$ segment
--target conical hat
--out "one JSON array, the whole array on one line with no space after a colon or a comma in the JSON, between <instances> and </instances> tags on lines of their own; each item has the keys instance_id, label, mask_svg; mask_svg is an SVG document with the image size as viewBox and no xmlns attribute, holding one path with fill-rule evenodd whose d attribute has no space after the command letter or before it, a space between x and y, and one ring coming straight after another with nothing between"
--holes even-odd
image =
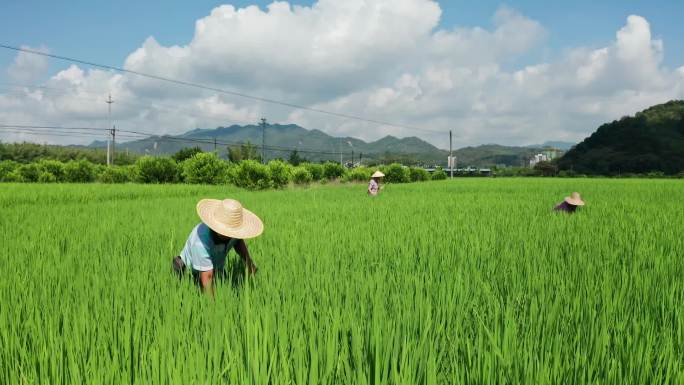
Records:
<instances>
[{"instance_id":1,"label":"conical hat","mask_svg":"<svg viewBox=\"0 0 684 385\"><path fill-rule=\"evenodd\" d=\"M381 172L379 170L377 171L371 175L371 178L380 178L385 176L385 174Z\"/></svg>"},{"instance_id":2,"label":"conical hat","mask_svg":"<svg viewBox=\"0 0 684 385\"><path fill-rule=\"evenodd\" d=\"M568 203L569 204L576 206L583 206L586 204L585 203L581 198L580 194L577 192L573 192L570 197L565 197L564 201Z\"/></svg>"},{"instance_id":3,"label":"conical hat","mask_svg":"<svg viewBox=\"0 0 684 385\"><path fill-rule=\"evenodd\" d=\"M260 235L263 231L263 224L259 217L250 211L243 208L239 201L232 199L217 200L215 199L204 199L197 203L197 212L203 223L217 233L233 238L244 239L254 238Z\"/></svg>"}]
</instances>

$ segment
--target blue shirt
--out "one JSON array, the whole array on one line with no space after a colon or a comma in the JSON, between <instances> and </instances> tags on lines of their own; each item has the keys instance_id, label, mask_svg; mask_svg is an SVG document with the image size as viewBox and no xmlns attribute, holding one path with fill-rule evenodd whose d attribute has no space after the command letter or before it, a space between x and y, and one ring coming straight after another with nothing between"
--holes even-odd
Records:
<instances>
[{"instance_id":1,"label":"blue shirt","mask_svg":"<svg viewBox=\"0 0 684 385\"><path fill-rule=\"evenodd\" d=\"M215 243L212 237L210 228L205 223L199 223L191 232L182 251L181 250L180 257L187 266L191 266L193 270L202 271L220 270L224 268L227 254L230 249L233 248L238 239L234 238L227 243Z\"/></svg>"}]
</instances>

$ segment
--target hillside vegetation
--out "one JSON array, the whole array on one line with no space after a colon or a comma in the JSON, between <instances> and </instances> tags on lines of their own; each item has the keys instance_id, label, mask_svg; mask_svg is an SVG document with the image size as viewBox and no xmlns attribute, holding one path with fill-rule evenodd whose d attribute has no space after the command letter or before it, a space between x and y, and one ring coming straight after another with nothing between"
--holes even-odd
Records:
<instances>
[{"instance_id":1,"label":"hillside vegetation","mask_svg":"<svg viewBox=\"0 0 684 385\"><path fill-rule=\"evenodd\" d=\"M597 131L569 151L557 162L560 170L572 170L576 173L606 175L613 175L629 173L644 173L658 171L671 175L684 171L684 101L671 101L664 104L653 106L631 117L626 117L600 126Z\"/></svg>"}]
</instances>

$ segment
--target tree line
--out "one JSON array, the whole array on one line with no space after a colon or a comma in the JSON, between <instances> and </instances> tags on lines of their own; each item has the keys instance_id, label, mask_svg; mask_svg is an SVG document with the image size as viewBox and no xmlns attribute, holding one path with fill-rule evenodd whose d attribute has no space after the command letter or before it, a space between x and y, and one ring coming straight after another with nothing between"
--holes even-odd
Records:
<instances>
[{"instance_id":1,"label":"tree line","mask_svg":"<svg viewBox=\"0 0 684 385\"><path fill-rule=\"evenodd\" d=\"M236 149L229 159L220 159L216 153L203 151L198 148L186 148L169 157L140 156L129 164L116 164L111 166L95 163L87 158L73 159L65 161L54 159L40 159L26 163L8 159L0 161L0 182L48 183L150 183L231 184L243 188L256 190L272 188L282 188L290 184L305 185L315 182L325 183L329 181L356 182L369 180L372 173L379 169L386 174L385 182L400 183L445 179L447 175L441 169L431 174L421 168L403 166L397 163L375 167L358 167L349 169L335 162L327 162L320 164L306 162L299 158L290 157L294 164L281 159L271 160L266 164L262 164L257 153L249 145Z\"/></svg>"}]
</instances>

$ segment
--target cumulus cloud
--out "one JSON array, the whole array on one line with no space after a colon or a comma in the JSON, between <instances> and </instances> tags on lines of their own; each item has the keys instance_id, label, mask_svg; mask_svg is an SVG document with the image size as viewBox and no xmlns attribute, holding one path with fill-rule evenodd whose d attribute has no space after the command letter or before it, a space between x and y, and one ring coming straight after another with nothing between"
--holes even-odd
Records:
<instances>
[{"instance_id":1,"label":"cumulus cloud","mask_svg":"<svg viewBox=\"0 0 684 385\"><path fill-rule=\"evenodd\" d=\"M523 144L553 139L580 140L604 121L633 113L649 105L684 96L684 67L673 70L663 67L664 43L652 36L649 22L641 16L630 15L611 43L604 47L568 47L562 55L546 62L532 63L510 70L501 65L543 45L548 31L542 24L508 7L501 7L492 17L492 27L439 29L441 10L436 2L428 0L320 0L309 8L276 1L266 8L221 6L196 22L194 37L187 45L163 46L153 36L147 39L125 59L125 69L199 83L344 114L358 115L428 130L424 131L356 121L165 83L128 74L124 75L72 66L53 75L41 89L20 89L0 95L0 117L4 122L106 125L106 96L110 92L116 100L112 114L119 127L162 133L180 133L193 128L254 122L264 116L275 122L292 122L338 135L348 135L373 140L388 134L399 136L420 136L440 147L448 147L448 130L453 129L458 146L484 143ZM20 54L14 63L26 63L30 59Z\"/></svg>"},{"instance_id":2,"label":"cumulus cloud","mask_svg":"<svg viewBox=\"0 0 684 385\"><path fill-rule=\"evenodd\" d=\"M23 52L19 52L10 65L7 70L7 75L10 80L18 82L30 82L38 80L41 77L47 73L49 63L47 58ZM22 46L23 49L33 50L45 53L49 53L46 47L33 48L28 46Z\"/></svg>"}]
</instances>

